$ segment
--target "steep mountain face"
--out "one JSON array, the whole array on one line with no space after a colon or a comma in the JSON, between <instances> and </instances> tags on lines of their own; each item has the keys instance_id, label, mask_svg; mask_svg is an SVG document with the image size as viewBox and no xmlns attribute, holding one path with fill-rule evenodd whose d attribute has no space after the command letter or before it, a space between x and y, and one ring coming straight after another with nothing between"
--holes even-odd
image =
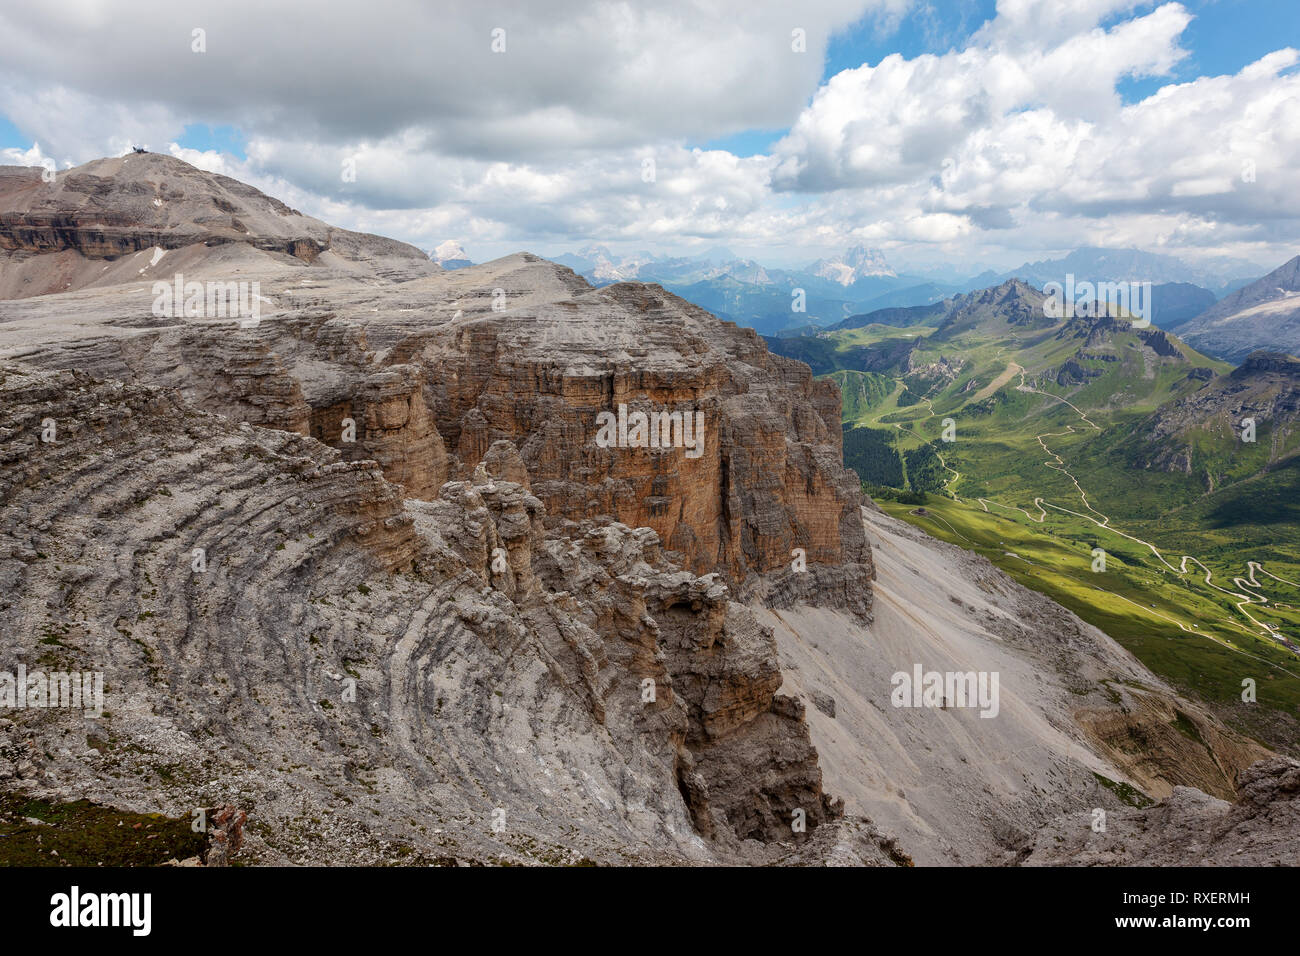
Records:
<instances>
[{"instance_id":1,"label":"steep mountain face","mask_svg":"<svg viewBox=\"0 0 1300 956\"><path fill-rule=\"evenodd\" d=\"M456 271L334 230L308 259L244 239L163 247L122 225L112 283L0 303L0 656L28 669L103 673L105 710L97 719L68 708L14 710L0 722L0 791L58 804L77 799L184 820L199 806L247 811L246 858L255 862L946 863L995 859L1022 846L1027 830L1086 806L1116 807L1125 785L1160 798L1182 784L1228 798L1234 774L1268 753L1180 697L1100 633L986 565L868 509L856 477L841 465L840 392L801 363L770 354L758 337L650 285L590 286L570 270L525 253ZM998 720L969 709L894 707L890 674L918 665L1002 674ZM157 311L152 282L180 263L186 283L260 282L261 318ZM1033 325L1030 294L1012 285L961 302L961 322ZM16 250L0 278L83 252L69 236L60 248ZM635 414L679 414L658 448L635 440ZM961 365L905 345L909 372L951 377Z\"/></svg>"},{"instance_id":2,"label":"steep mountain face","mask_svg":"<svg viewBox=\"0 0 1300 956\"><path fill-rule=\"evenodd\" d=\"M1264 454L1263 466L1274 469L1293 457L1298 449L1297 421L1300 417L1300 359L1285 354L1260 351L1249 356L1238 368L1216 378L1188 396L1162 407L1137 430L1137 462L1143 467L1188 473L1206 473L1212 488L1231 468L1231 461L1257 449ZM1254 422L1255 429L1244 443L1242 435L1248 419Z\"/></svg>"},{"instance_id":3,"label":"steep mountain face","mask_svg":"<svg viewBox=\"0 0 1300 956\"><path fill-rule=\"evenodd\" d=\"M1213 306L1179 326L1179 334L1195 347L1209 354L1235 362L1258 350L1274 350L1293 354L1300 353L1300 255L1260 279L1232 293Z\"/></svg>"},{"instance_id":4,"label":"steep mountain face","mask_svg":"<svg viewBox=\"0 0 1300 956\"><path fill-rule=\"evenodd\" d=\"M864 278L882 276L893 277L898 274L888 266L882 251L859 245L852 247L839 259L819 259L808 267L808 271L817 276L837 283L848 288Z\"/></svg>"},{"instance_id":5,"label":"steep mountain face","mask_svg":"<svg viewBox=\"0 0 1300 956\"><path fill-rule=\"evenodd\" d=\"M341 230L306 216L234 179L200 170L173 157L156 154L133 154L95 161L57 174L54 182L45 183L40 168L4 167L0 175L0 260L4 275L0 298L11 299L127 282L174 250L192 250L184 260L191 269L204 250L231 244L265 254L271 261L311 263L328 251L332 260L385 262L412 275L438 271L417 248L385 238ZM128 254L152 250L145 266Z\"/></svg>"}]
</instances>

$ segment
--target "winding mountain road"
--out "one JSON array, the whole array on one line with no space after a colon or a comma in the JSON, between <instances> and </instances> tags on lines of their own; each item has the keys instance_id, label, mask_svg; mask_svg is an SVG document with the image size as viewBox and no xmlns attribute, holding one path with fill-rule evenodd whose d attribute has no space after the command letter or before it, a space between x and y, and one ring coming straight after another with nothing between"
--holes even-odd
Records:
<instances>
[{"instance_id":1,"label":"winding mountain road","mask_svg":"<svg viewBox=\"0 0 1300 956\"><path fill-rule=\"evenodd\" d=\"M1233 599L1236 610L1263 636L1295 652L1294 645L1284 639L1272 625L1254 616L1247 608L1271 603L1256 578L1257 572L1288 586L1300 589L1299 584L1269 573L1259 561L1248 560L1245 579L1238 575L1231 580L1235 590L1214 583L1212 570L1195 555L1181 555L1177 566L1171 564L1155 544L1114 527L1110 517L1092 505L1086 490L1067 467L1063 458L1049 447L1045 439L1078 433L1073 425L1066 425L1066 431L1042 433L1034 437L1049 457L1043 464L1065 475L1075 487L1086 513L1060 506L1040 497L1034 497L1033 505L1039 512L1036 517L1026 509L979 497L974 499L989 514L989 506L1020 512L1030 521L1044 523L1048 508L1092 522L1096 526L1149 549L1156 560L1171 572L1183 576L1190 574L1189 564L1195 563L1204 573L1205 585ZM976 395L986 397L1007 384L1018 370L1020 377L1016 390L1043 396L1066 405L1077 414L1081 422L1098 432L1103 430L1079 408L1066 399L1032 387L1025 382L1025 369L1014 362ZM1202 635L1236 652L1273 666L1278 666L1202 631L1197 625L1190 625L1133 601L1124 595L1093 585L1098 589L1175 625L1185 632ZM964 501L951 487L961 476L936 449L938 460L954 476L944 484L944 490L959 502ZM1224 625L1251 633L1250 629L1229 617L1221 620ZM913 429L900 423L891 423L923 441L928 441ZM936 416L928 392L922 399L930 413L927 419ZM894 378L901 388L907 384L900 378ZM955 534L960 534L945 521L945 525ZM883 413L871 421L878 424Z\"/></svg>"}]
</instances>

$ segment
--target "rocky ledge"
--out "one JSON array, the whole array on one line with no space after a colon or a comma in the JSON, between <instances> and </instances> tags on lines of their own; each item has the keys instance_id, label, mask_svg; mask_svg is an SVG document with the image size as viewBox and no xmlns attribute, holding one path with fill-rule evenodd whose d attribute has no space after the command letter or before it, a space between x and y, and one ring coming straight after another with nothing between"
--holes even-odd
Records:
<instances>
[{"instance_id":1,"label":"rocky ledge","mask_svg":"<svg viewBox=\"0 0 1300 956\"><path fill-rule=\"evenodd\" d=\"M373 460L350 461L311 437L237 422L192 407L172 389L100 381L78 371L42 372L11 365L0 368L0 504L0 658L30 671L101 672L105 688L102 715L67 708L21 709L0 728L0 773L7 789L50 803L86 798L99 805L186 819L196 807L233 806L248 814L242 858L263 862L818 861L898 863L905 859L869 823L846 819L825 794L800 702L781 695L774 639L716 573L700 576L672 561L655 531L614 522L550 520L512 445L497 442L469 476L446 482L426 500L405 499ZM376 406L400 378L373 383Z\"/></svg>"}]
</instances>

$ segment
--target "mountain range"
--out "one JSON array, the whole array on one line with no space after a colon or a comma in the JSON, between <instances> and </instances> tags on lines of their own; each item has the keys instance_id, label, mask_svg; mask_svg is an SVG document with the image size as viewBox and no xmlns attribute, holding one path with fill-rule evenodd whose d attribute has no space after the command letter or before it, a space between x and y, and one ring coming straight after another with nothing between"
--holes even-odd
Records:
<instances>
[{"instance_id":1,"label":"mountain range","mask_svg":"<svg viewBox=\"0 0 1300 956\"><path fill-rule=\"evenodd\" d=\"M972 278L970 282L983 287L1013 278L1019 278L1039 288L1050 281L1063 282L1066 273L1092 282L1139 281L1158 285L1176 283L1195 285L1208 290L1220 297L1252 280L1259 272L1258 265L1240 260L1218 258L1191 265L1173 256L1148 252L1133 248L1081 247L1061 258L1025 263L1019 267L999 274L987 272Z\"/></svg>"},{"instance_id":2,"label":"mountain range","mask_svg":"<svg viewBox=\"0 0 1300 956\"><path fill-rule=\"evenodd\" d=\"M1124 460L1161 487L1136 493L1113 462L1190 396L1214 389L1209 407L1178 412L1180 423L1235 415L1230 369L1158 330L1108 318L1048 320L1040 291L1016 279L953 297L912 328L859 327L772 342L650 282L589 282L571 268L523 251L475 266L445 245L446 269L409 244L326 226L247 186L163 155L133 154L60 171L52 184L31 166L0 173L0 630L0 657L30 671L101 674L106 704L96 718L68 708L11 709L0 723L0 839L14 862L102 863L671 865L1123 863L1153 844L1168 865L1300 863L1292 651L1292 539L1259 516L1226 513L1193 553L1273 602L1245 601L1261 626L1239 625L1241 606L1200 586L1200 572L1161 574L1135 538L1156 535L1141 522L1213 477L1216 507L1226 491L1283 493L1295 470L1285 360L1241 366L1260 438L1243 452L1189 424L1177 433L1205 453L1187 470ZM893 281L865 254L818 280L841 289ZM1116 525L1086 527L1070 474L1116 511ZM804 340L827 347L828 375L773 349ZM872 499L861 482L893 453L902 481ZM1091 545L1069 535L1094 535L1114 554L1109 577L1086 578ZM1260 680L1259 708L1234 705L1244 665ZM228 288L255 284L255 314L226 311ZM1099 808L1130 838L1084 832ZM1195 613L1208 633L1185 633L1161 618ZM956 691L968 675L995 696L983 701ZM211 833L190 827L194 807L210 812ZM931 671L954 692L920 692ZM896 692L915 673L918 693L908 704ZM1062 586L1057 561L1088 585Z\"/></svg>"},{"instance_id":3,"label":"mountain range","mask_svg":"<svg viewBox=\"0 0 1300 956\"><path fill-rule=\"evenodd\" d=\"M1204 311L1168 326L1200 349L1231 361L1240 361L1255 350L1273 349L1294 354L1300 353L1300 255L1261 278L1238 289Z\"/></svg>"},{"instance_id":4,"label":"mountain range","mask_svg":"<svg viewBox=\"0 0 1300 956\"><path fill-rule=\"evenodd\" d=\"M1211 311L1220 300L1255 282L1261 268L1240 260L1216 259L1192 266L1175 257L1132 249L1080 248L1061 258L1032 262L1002 273L988 271L957 282L895 271L880 251L857 245L835 259L818 259L799 269L769 267L720 247L693 257L659 256L647 251L620 256L603 246L595 245L553 257L597 286L622 281L652 282L716 314L770 336L796 334L807 327L842 328L894 321L880 311L935 305L954 296L1018 279L1040 289L1052 282L1064 283L1068 274L1092 283L1151 282L1152 320L1163 328L1180 330L1194 339L1203 315L1207 323L1228 317L1227 306ZM1238 359L1253 348L1297 349L1285 318L1278 324L1261 317L1247 347L1236 348L1221 336L1197 339L1209 353ZM431 256L444 267L457 268L469 262L459 244L450 240ZM1276 276L1270 287L1290 288L1287 276ZM1252 315L1273 315L1266 310Z\"/></svg>"}]
</instances>

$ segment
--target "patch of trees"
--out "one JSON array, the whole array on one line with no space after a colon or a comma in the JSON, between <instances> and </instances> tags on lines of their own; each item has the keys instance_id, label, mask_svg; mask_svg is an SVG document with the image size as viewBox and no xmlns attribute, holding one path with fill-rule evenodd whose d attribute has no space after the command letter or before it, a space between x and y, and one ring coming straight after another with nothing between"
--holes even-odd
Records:
<instances>
[{"instance_id":1,"label":"patch of trees","mask_svg":"<svg viewBox=\"0 0 1300 956\"><path fill-rule=\"evenodd\" d=\"M928 443L908 450L904 454L908 483L913 490L922 491L941 492L948 477L947 469L943 465L932 443Z\"/></svg>"},{"instance_id":2,"label":"patch of trees","mask_svg":"<svg viewBox=\"0 0 1300 956\"><path fill-rule=\"evenodd\" d=\"M891 430L858 426L845 428L843 435L844 464L855 471L864 483L902 488L904 482L902 460L895 445L895 433Z\"/></svg>"},{"instance_id":3,"label":"patch of trees","mask_svg":"<svg viewBox=\"0 0 1300 956\"><path fill-rule=\"evenodd\" d=\"M928 501L928 495L924 492L919 492L871 484L863 481L863 491L875 500L888 500L910 505L923 505Z\"/></svg>"}]
</instances>

